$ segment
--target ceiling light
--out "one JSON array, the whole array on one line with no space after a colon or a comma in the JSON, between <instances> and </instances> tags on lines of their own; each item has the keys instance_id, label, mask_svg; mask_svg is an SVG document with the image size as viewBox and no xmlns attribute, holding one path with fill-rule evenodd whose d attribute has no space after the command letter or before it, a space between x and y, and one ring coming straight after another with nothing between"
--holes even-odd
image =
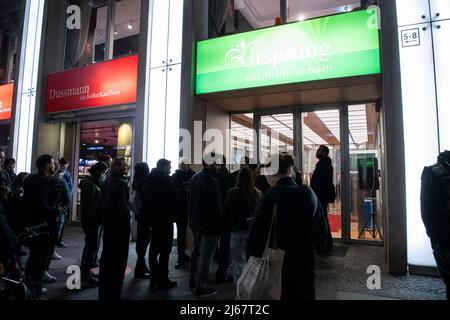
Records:
<instances>
[{"instance_id":1,"label":"ceiling light","mask_svg":"<svg viewBox=\"0 0 450 320\"><path fill-rule=\"evenodd\" d=\"M118 32L116 31L113 33L116 35L118 35Z\"/></svg>"},{"instance_id":2,"label":"ceiling light","mask_svg":"<svg viewBox=\"0 0 450 320\"><path fill-rule=\"evenodd\" d=\"M129 30L133 29L133 26L131 24L128 24L128 29L131 29Z\"/></svg>"}]
</instances>

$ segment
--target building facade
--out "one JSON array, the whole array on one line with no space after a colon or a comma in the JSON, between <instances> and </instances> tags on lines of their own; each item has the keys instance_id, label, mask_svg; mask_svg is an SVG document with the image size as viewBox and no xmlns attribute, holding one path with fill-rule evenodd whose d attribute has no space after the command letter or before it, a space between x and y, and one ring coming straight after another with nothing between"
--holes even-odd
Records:
<instances>
[{"instance_id":1,"label":"building facade","mask_svg":"<svg viewBox=\"0 0 450 320\"><path fill-rule=\"evenodd\" d=\"M336 200L330 207L330 221L334 238L341 242L384 246L390 273L402 275L411 272L423 273L434 267L430 245L420 218L420 176L423 166L433 164L439 151L450 148L450 136L443 121L448 117L449 95L445 89L448 46L444 40L446 28L450 28L450 2L445 0L356 1L338 6L336 0L301 8L293 2L285 13L267 3L258 7L252 1L160 0L24 0L11 2L2 12L1 82L0 142L17 161L17 171L32 171L35 157L44 153L70 159L73 176L77 182L101 156L124 156L133 164L146 160L151 166L164 156L176 164L180 155L190 157L194 164L200 166L202 150L209 150L214 141L221 141L231 169L237 169L245 156L262 162L276 148L291 152L296 158L298 171L304 183L308 183L315 164L315 152L321 144L329 146L335 170ZM71 220L78 219L78 196L75 192ZM286 24L271 27L278 14ZM280 1L280 8L286 8L286 1Z\"/></svg>"}]
</instances>

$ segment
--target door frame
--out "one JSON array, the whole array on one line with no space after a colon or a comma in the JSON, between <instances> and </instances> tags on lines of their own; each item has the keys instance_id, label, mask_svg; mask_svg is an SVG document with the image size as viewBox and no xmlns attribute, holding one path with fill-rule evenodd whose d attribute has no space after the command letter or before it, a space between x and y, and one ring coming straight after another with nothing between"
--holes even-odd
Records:
<instances>
[{"instance_id":1,"label":"door frame","mask_svg":"<svg viewBox=\"0 0 450 320\"><path fill-rule=\"evenodd\" d=\"M302 113L329 110L339 110L340 127L341 155L340 159L341 173L341 237L333 240L339 243L358 243L367 245L384 246L384 240L377 241L371 240L367 240L351 239L351 214L350 210L351 196L350 169L349 127L348 106L351 105L373 103L373 100L366 100L366 101L333 103L312 105L305 105L277 108L259 109L249 112L233 112L229 114L248 113L253 113L253 126L257 133L256 136L257 141L253 146L257 148L252 153L257 156L258 164L260 164L260 139L259 130L261 127L261 117L268 115L291 113L293 114L294 157L299 164L303 164L302 140L302 121L301 117ZM385 230L384 224L382 229Z\"/></svg>"},{"instance_id":2,"label":"door frame","mask_svg":"<svg viewBox=\"0 0 450 320\"><path fill-rule=\"evenodd\" d=\"M133 175L133 169L136 161L134 152L135 150L136 128L136 116L130 112L129 114L125 113L126 114L114 114L88 117L74 120L75 125L76 129L74 131L74 141L73 145L75 149L74 149L72 161L73 165L72 168L73 172L72 173L74 184L74 189L72 199L72 208L71 212L70 221L73 222L77 221L78 203L78 189L79 167L79 163L81 140L82 123L99 121L106 120L111 120L130 119L132 126L132 134L131 157L131 163L130 170Z\"/></svg>"}]
</instances>

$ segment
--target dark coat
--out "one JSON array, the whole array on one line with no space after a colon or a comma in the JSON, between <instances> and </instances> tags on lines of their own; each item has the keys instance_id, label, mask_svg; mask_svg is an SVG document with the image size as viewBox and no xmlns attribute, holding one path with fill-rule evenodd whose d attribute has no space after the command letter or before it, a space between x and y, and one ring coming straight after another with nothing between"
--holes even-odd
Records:
<instances>
[{"instance_id":1,"label":"dark coat","mask_svg":"<svg viewBox=\"0 0 450 320\"><path fill-rule=\"evenodd\" d=\"M258 175L255 180L255 185L258 189L259 190L264 194L270 189L270 185L268 184L267 179L264 175Z\"/></svg>"},{"instance_id":2,"label":"dark coat","mask_svg":"<svg viewBox=\"0 0 450 320\"><path fill-rule=\"evenodd\" d=\"M427 234L430 238L434 249L438 245L443 250L450 250L450 168L442 161L434 166L424 168L421 179L421 211L422 219L426 228ZM450 164L450 153L448 153L448 161ZM443 152L442 157L446 154Z\"/></svg>"},{"instance_id":3,"label":"dark coat","mask_svg":"<svg viewBox=\"0 0 450 320\"><path fill-rule=\"evenodd\" d=\"M189 169L189 171L185 172L181 170L176 170L176 172L172 175L172 179L174 183L177 190L177 213L176 218L177 222L183 222L187 223L188 218L189 206L189 197L190 183L191 179L195 174L194 170Z\"/></svg>"},{"instance_id":4,"label":"dark coat","mask_svg":"<svg viewBox=\"0 0 450 320\"><path fill-rule=\"evenodd\" d=\"M224 216L225 224L230 231L248 231L252 220L255 214L256 207L263 194L257 189L257 196L253 200L248 200L243 197L242 193L238 187L236 187L229 190L225 201L224 210Z\"/></svg>"},{"instance_id":5,"label":"dark coat","mask_svg":"<svg viewBox=\"0 0 450 320\"><path fill-rule=\"evenodd\" d=\"M233 175L228 169L224 168L217 174L216 175L216 179L218 180L220 191L222 201L224 202L226 198L228 191L236 185L236 179Z\"/></svg>"},{"instance_id":6,"label":"dark coat","mask_svg":"<svg viewBox=\"0 0 450 320\"><path fill-rule=\"evenodd\" d=\"M323 158L317 163L316 168L312 176L310 185L313 190L319 199L320 202L323 206L328 203L330 196L330 191L332 186L333 180L333 172L332 161L328 156Z\"/></svg>"},{"instance_id":7,"label":"dark coat","mask_svg":"<svg viewBox=\"0 0 450 320\"><path fill-rule=\"evenodd\" d=\"M130 213L129 198L130 194L128 184L126 178L122 175L113 173L106 179L101 191L101 220L102 224L111 224L115 225L122 224L130 224Z\"/></svg>"},{"instance_id":8,"label":"dark coat","mask_svg":"<svg viewBox=\"0 0 450 320\"><path fill-rule=\"evenodd\" d=\"M94 228L100 226L101 198L101 189L98 181L94 181L94 180L91 176L87 176L81 180L80 185L81 192L80 197L81 225L83 229L87 229Z\"/></svg>"},{"instance_id":9,"label":"dark coat","mask_svg":"<svg viewBox=\"0 0 450 320\"><path fill-rule=\"evenodd\" d=\"M222 222L222 209L223 205L220 190L219 183L210 170L204 168L203 170L192 177L190 186L191 192L191 197L189 217L189 225L192 231L210 235L219 235L223 229Z\"/></svg>"},{"instance_id":10,"label":"dark coat","mask_svg":"<svg viewBox=\"0 0 450 320\"><path fill-rule=\"evenodd\" d=\"M144 182L143 193L143 219L151 224L159 224L172 223L175 221L177 192L175 185L167 172L154 168Z\"/></svg>"},{"instance_id":11,"label":"dark coat","mask_svg":"<svg viewBox=\"0 0 450 320\"><path fill-rule=\"evenodd\" d=\"M3 208L0 204L0 263L2 263L4 267L6 267L6 263L12 258L20 253L18 241L9 225L8 225L6 217L3 210Z\"/></svg>"},{"instance_id":12,"label":"dark coat","mask_svg":"<svg viewBox=\"0 0 450 320\"><path fill-rule=\"evenodd\" d=\"M287 177L279 180L276 186L268 190L261 200L257 208L256 213L249 232L248 241L248 255L258 257L262 256L269 234L274 205L277 205L277 213L276 243L279 248L285 250L285 257L282 272L282 298L292 298L304 296L302 290L314 289L315 267L315 243L325 242L316 239L326 239L327 231L325 217L318 209L317 199L309 187L297 185L292 178Z\"/></svg>"},{"instance_id":13,"label":"dark coat","mask_svg":"<svg viewBox=\"0 0 450 320\"><path fill-rule=\"evenodd\" d=\"M38 241L49 245L54 240L57 224L57 219L60 212L56 203L57 197L53 192L55 191L55 187L52 183L52 179L41 174L33 174L26 178L23 185L24 191L23 198L25 222L25 226L35 226L47 223L49 228L45 229L42 229L42 232L49 232L51 236L50 238L43 238Z\"/></svg>"}]
</instances>

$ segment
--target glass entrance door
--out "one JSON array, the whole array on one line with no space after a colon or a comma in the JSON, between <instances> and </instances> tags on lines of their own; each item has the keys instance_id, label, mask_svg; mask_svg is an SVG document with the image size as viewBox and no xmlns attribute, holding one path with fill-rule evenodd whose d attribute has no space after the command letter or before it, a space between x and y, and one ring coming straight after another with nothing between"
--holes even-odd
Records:
<instances>
[{"instance_id":1,"label":"glass entrance door","mask_svg":"<svg viewBox=\"0 0 450 320\"><path fill-rule=\"evenodd\" d=\"M310 185L312 176L316 168L318 161L316 154L320 146L326 146L329 151L329 155L333 169L332 182L335 188L336 197L334 202L328 204L328 217L333 238L345 241L383 241L383 205L381 173L383 166L383 132L380 112L376 110L375 102L355 105L346 105L340 104L325 106L313 106L284 109L277 113L273 110L266 112L257 112L252 116L247 116L248 122L235 120L241 123L250 123L253 116L253 127L259 131L257 152L260 163L264 163L266 159L274 152L290 152L296 160L297 181L299 172L303 184Z\"/></svg>"},{"instance_id":2,"label":"glass entrance door","mask_svg":"<svg viewBox=\"0 0 450 320\"><path fill-rule=\"evenodd\" d=\"M297 136L301 143L301 151L303 184L310 185L312 177L318 163L316 155L320 146L326 146L329 151L329 156L333 168L332 181L336 191L336 198L334 202L329 204L326 209L328 213L328 218L333 238L342 238L343 235L342 230L343 221L341 201L341 156L342 152L341 143L341 115L339 109L330 109L321 111L299 112L301 132ZM319 198L324 196L318 194Z\"/></svg>"}]
</instances>

